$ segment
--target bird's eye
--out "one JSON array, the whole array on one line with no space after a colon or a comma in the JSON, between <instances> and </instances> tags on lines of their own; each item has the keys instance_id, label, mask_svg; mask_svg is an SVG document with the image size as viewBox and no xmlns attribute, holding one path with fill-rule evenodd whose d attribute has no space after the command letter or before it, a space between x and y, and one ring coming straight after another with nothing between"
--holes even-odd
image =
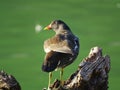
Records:
<instances>
[{"instance_id":1,"label":"bird's eye","mask_svg":"<svg viewBox=\"0 0 120 90\"><path fill-rule=\"evenodd\" d=\"M53 23L56 25L59 23L56 21Z\"/></svg>"},{"instance_id":2,"label":"bird's eye","mask_svg":"<svg viewBox=\"0 0 120 90\"><path fill-rule=\"evenodd\" d=\"M58 27L58 23L55 21L53 21L51 25L53 29L57 29Z\"/></svg>"}]
</instances>

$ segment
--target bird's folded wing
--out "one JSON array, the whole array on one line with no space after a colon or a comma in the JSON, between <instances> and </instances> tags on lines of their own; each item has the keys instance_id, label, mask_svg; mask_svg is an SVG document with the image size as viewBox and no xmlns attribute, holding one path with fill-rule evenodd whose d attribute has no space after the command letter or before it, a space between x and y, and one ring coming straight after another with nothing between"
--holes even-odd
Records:
<instances>
[{"instance_id":1,"label":"bird's folded wing","mask_svg":"<svg viewBox=\"0 0 120 90\"><path fill-rule=\"evenodd\" d=\"M72 50L70 48L68 44L68 41L67 40L59 41L54 42L56 41L52 42L51 40L51 43L48 39L48 41L45 41L44 45L44 49L46 53L51 52L49 51L54 51L59 52L72 54Z\"/></svg>"}]
</instances>

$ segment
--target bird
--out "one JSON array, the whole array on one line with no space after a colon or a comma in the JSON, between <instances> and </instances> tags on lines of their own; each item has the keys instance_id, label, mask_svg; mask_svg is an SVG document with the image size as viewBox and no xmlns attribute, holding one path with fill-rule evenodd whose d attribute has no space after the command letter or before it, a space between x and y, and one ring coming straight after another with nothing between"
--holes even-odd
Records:
<instances>
[{"instance_id":1,"label":"bird","mask_svg":"<svg viewBox=\"0 0 120 90\"><path fill-rule=\"evenodd\" d=\"M60 68L61 69L60 72L60 82L62 82L63 73L63 69L67 66L71 64L77 57L79 53L79 46L80 48L79 42L79 38L73 34L70 28L69 27L64 21L60 20L56 20L52 21L49 25L44 28L44 30L53 30L55 33L56 34L52 37L44 41L44 50L46 54L42 65L42 71L50 73L49 74L49 78L48 89L50 86L52 76L52 72L55 70Z\"/></svg>"}]
</instances>

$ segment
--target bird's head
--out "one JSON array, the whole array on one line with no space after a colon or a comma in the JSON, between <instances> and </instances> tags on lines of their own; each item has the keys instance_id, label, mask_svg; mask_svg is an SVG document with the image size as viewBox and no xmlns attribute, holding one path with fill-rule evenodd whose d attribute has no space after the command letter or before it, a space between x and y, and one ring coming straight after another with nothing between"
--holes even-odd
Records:
<instances>
[{"instance_id":1,"label":"bird's head","mask_svg":"<svg viewBox=\"0 0 120 90\"><path fill-rule=\"evenodd\" d=\"M44 28L44 30L51 30L51 29L55 31L55 32L59 32L65 30L69 30L71 29L67 26L68 25L63 22L64 21L59 20L56 20L52 21L49 25Z\"/></svg>"}]
</instances>

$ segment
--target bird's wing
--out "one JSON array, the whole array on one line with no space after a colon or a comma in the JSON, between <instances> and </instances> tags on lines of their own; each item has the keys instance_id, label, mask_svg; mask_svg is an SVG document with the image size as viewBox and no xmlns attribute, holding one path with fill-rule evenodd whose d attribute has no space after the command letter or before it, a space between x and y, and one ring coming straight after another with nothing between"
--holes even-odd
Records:
<instances>
[{"instance_id":1,"label":"bird's wing","mask_svg":"<svg viewBox=\"0 0 120 90\"><path fill-rule=\"evenodd\" d=\"M51 52L49 51L54 51L59 52L72 54L73 53L69 45L69 40L63 38L59 36L54 36L56 37L53 37L49 39L44 42L44 49L46 53Z\"/></svg>"}]
</instances>

